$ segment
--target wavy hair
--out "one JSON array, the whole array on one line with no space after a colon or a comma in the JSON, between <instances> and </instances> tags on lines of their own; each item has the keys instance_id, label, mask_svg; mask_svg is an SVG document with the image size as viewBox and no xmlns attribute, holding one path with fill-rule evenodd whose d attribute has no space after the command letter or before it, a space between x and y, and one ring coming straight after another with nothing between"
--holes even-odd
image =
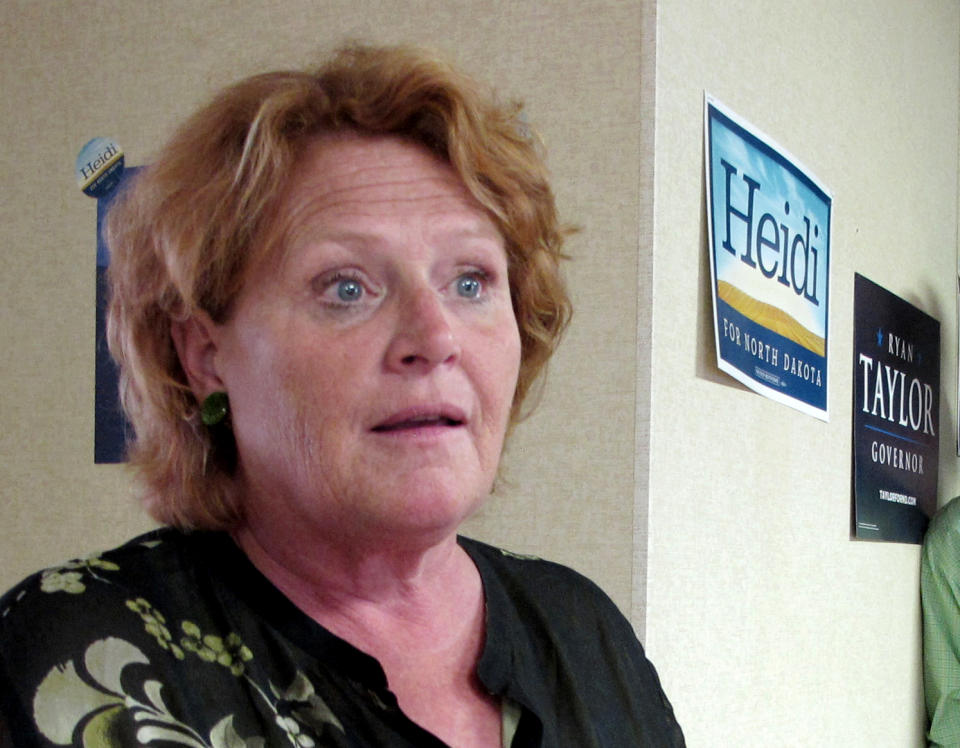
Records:
<instances>
[{"instance_id":1,"label":"wavy hair","mask_svg":"<svg viewBox=\"0 0 960 748\"><path fill-rule=\"evenodd\" d=\"M541 147L515 103L504 104L489 90L432 53L419 48L352 45L339 49L319 69L264 73L225 88L181 126L148 167L141 170L118 197L107 219L106 238L111 251L109 274L111 294L107 325L110 349L119 366L121 401L134 432L127 446L129 461L140 474L147 511L159 522L185 528L230 529L242 515L235 478L233 437L204 427L171 337L171 323L204 309L215 321L224 321L251 268L272 245L261 240L303 150L316 137L338 133L398 136L428 149L452 166L471 193L490 213L505 239L511 297L521 337L521 364L511 415L511 426L526 413L522 405L553 352L570 317L570 304L559 269L567 228L559 223Z\"/></svg>"}]
</instances>

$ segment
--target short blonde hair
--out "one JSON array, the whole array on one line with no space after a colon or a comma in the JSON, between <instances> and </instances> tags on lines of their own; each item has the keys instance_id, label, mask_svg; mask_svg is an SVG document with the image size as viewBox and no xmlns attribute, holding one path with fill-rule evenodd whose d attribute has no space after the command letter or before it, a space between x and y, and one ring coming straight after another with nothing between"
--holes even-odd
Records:
<instances>
[{"instance_id":1,"label":"short blonde hair","mask_svg":"<svg viewBox=\"0 0 960 748\"><path fill-rule=\"evenodd\" d=\"M149 166L139 172L117 200L108 217L106 236L111 252L108 340L120 370L121 401L135 433L128 445L128 460L139 470L147 509L157 521L185 528L229 529L240 517L232 437L214 434L200 422L198 402L189 388L171 337L171 323L202 309L221 322L268 242L260 241L304 147L318 136L336 133L394 135L427 148L452 165L475 198L489 211L505 239L512 301L521 337L521 365L510 421L516 423L530 389L553 352L570 315L569 300L559 270L566 229L559 224L541 148L522 117L520 104L502 105L492 93L433 54L419 48L344 46L317 70L273 72L250 77L223 90L182 125Z\"/></svg>"}]
</instances>

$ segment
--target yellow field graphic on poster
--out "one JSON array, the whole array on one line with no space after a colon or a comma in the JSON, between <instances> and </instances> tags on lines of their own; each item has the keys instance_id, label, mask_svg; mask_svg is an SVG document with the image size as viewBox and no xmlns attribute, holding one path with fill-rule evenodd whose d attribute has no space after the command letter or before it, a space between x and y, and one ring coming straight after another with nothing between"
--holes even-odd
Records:
<instances>
[{"instance_id":1,"label":"yellow field graphic on poster","mask_svg":"<svg viewBox=\"0 0 960 748\"><path fill-rule=\"evenodd\" d=\"M788 314L779 308L756 299L738 289L729 283L721 280L717 284L717 296L750 320L786 338L795 342L819 356L825 356L826 340L810 331Z\"/></svg>"}]
</instances>

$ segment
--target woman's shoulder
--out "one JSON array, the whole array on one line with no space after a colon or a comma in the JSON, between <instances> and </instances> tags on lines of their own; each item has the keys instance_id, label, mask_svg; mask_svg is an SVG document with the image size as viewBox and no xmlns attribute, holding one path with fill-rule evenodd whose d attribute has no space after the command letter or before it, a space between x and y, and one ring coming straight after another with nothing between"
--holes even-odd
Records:
<instances>
[{"instance_id":1,"label":"woman's shoulder","mask_svg":"<svg viewBox=\"0 0 960 748\"><path fill-rule=\"evenodd\" d=\"M45 736L53 744L71 744L76 734L111 734L110 745L134 745L147 734L158 735L173 724L173 732L212 736L210 744L220 745L215 736L231 736L235 719L238 730L254 731L245 680L257 642L258 625L252 622L241 634L235 626L244 613L222 586L229 581L223 569L236 568L239 551L226 534L163 529L136 538L115 549L68 561L31 575L0 599L0 719L6 720L15 736ZM267 671L272 685L291 675L284 660L280 669ZM238 576L233 582L240 584L248 580Z\"/></svg>"},{"instance_id":2,"label":"woman's shoulder","mask_svg":"<svg viewBox=\"0 0 960 748\"><path fill-rule=\"evenodd\" d=\"M461 545L474 560L483 579L487 605L487 642L478 671L487 687L497 692L524 694L530 701L527 705L539 716L545 731L545 744L575 745L584 734L605 736L606 744L645 744L684 745L682 736L653 665L649 662L630 622L606 593L586 576L562 564L497 548L477 541L461 538Z\"/></svg>"},{"instance_id":3,"label":"woman's shoulder","mask_svg":"<svg viewBox=\"0 0 960 748\"><path fill-rule=\"evenodd\" d=\"M468 537L460 536L457 540L473 559L483 558L502 572L527 578L564 580L577 586L581 586L598 591L599 587L587 577L573 568L558 562L535 555L517 552Z\"/></svg>"},{"instance_id":4,"label":"woman's shoulder","mask_svg":"<svg viewBox=\"0 0 960 748\"><path fill-rule=\"evenodd\" d=\"M489 596L494 578L511 599L523 598L523 605L529 605L558 614L576 611L581 618L586 613L592 612L595 616L619 621L624 619L618 608L601 587L581 573L566 565L532 555L518 553L472 539L460 537L460 543L478 566Z\"/></svg>"},{"instance_id":5,"label":"woman's shoulder","mask_svg":"<svg viewBox=\"0 0 960 748\"><path fill-rule=\"evenodd\" d=\"M29 688L54 668L68 662L82 662L119 642L143 652L152 643L169 650L179 632L168 627L168 620L193 620L204 610L205 601L200 598L195 559L200 549L217 541L202 534L192 535L169 528L161 528L134 538L116 548L72 559L32 574L0 597L0 688Z\"/></svg>"},{"instance_id":6,"label":"woman's shoulder","mask_svg":"<svg viewBox=\"0 0 960 748\"><path fill-rule=\"evenodd\" d=\"M136 599L143 593L156 590L159 578L167 580L178 573L185 547L190 542L186 535L170 528L159 528L134 538L115 548L68 560L29 575L0 597L0 634L25 627L36 628L39 615L45 627L60 616L65 627L76 622L71 616L80 608L95 608L109 598Z\"/></svg>"}]
</instances>

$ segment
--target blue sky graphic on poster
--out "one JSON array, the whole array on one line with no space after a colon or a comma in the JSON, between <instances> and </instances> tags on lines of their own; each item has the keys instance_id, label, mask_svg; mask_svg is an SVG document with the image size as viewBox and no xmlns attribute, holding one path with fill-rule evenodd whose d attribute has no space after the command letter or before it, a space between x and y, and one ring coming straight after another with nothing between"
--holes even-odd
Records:
<instances>
[{"instance_id":1,"label":"blue sky graphic on poster","mask_svg":"<svg viewBox=\"0 0 960 748\"><path fill-rule=\"evenodd\" d=\"M707 201L718 366L757 392L822 419L827 420L830 227L832 200L827 190L782 149L708 96L705 109L705 130L708 183Z\"/></svg>"}]
</instances>

